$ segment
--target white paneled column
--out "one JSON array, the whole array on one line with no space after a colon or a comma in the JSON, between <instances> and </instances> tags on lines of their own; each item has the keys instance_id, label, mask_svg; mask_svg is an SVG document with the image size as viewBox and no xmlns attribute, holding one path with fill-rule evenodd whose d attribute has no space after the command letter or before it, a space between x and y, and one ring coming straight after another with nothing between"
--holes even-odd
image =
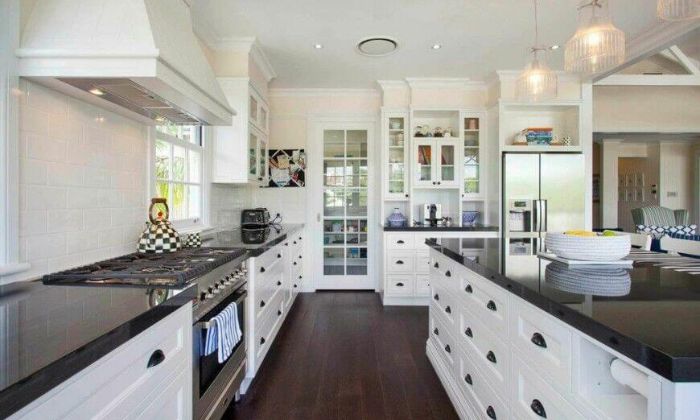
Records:
<instances>
[{"instance_id":1,"label":"white paneled column","mask_svg":"<svg viewBox=\"0 0 700 420\"><path fill-rule=\"evenodd\" d=\"M622 141L617 139L604 139L601 146L601 197L602 227L609 228L614 228L618 226L618 163L619 151Z\"/></svg>"}]
</instances>

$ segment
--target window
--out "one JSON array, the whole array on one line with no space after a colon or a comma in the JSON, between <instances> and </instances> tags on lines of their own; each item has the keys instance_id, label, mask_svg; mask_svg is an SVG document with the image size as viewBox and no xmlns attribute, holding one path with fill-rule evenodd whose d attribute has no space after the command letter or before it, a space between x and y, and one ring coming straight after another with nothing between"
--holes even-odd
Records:
<instances>
[{"instance_id":1,"label":"window","mask_svg":"<svg viewBox=\"0 0 700 420\"><path fill-rule=\"evenodd\" d=\"M180 229L201 224L203 212L203 164L204 146L202 136L202 128L197 126L156 125L155 133L154 183L155 188L153 196L166 198L170 209L170 220Z\"/></svg>"}]
</instances>

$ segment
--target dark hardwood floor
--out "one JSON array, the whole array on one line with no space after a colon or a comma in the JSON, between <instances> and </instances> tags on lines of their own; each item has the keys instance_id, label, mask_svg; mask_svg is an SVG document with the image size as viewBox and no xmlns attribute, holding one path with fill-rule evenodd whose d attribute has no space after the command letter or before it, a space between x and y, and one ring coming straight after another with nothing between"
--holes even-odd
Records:
<instances>
[{"instance_id":1,"label":"dark hardwood floor","mask_svg":"<svg viewBox=\"0 0 700 420\"><path fill-rule=\"evenodd\" d=\"M428 307L383 307L378 294L366 292L324 292L300 295L248 392L239 403L231 406L223 418L252 420L265 419L432 419L447 420L458 418L425 353L425 346L428 335Z\"/></svg>"}]
</instances>

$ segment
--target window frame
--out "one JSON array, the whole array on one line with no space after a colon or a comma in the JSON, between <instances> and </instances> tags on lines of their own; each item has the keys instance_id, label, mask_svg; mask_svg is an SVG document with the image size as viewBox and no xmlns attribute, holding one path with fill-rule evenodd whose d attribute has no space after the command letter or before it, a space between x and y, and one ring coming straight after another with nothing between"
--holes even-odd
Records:
<instances>
[{"instance_id":1,"label":"window frame","mask_svg":"<svg viewBox=\"0 0 700 420\"><path fill-rule=\"evenodd\" d=\"M200 154L200 183L185 181L172 181L172 172L171 170L169 183L170 185L181 184L186 186L193 185L200 187L200 217L189 217L185 219L170 220L176 230L181 233L199 232L210 229L209 200L209 176L208 171L209 151L207 139L207 131L204 126L199 126L199 144L189 142L165 132L158 130L157 126L151 126L149 130L150 145L149 172L150 183L149 188L149 200L157 195L157 182L159 181L156 177L156 145L158 140L162 140L173 146L181 147L189 151L194 151ZM171 146L171 163L172 161L173 149ZM168 202L172 213L172 203ZM189 159L186 158L186 165L189 165Z\"/></svg>"}]
</instances>

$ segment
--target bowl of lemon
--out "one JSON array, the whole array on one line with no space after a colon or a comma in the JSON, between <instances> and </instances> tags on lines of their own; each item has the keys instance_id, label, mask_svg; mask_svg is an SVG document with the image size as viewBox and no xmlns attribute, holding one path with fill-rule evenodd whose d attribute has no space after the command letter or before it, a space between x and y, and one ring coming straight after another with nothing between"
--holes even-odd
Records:
<instances>
[{"instance_id":1,"label":"bowl of lemon","mask_svg":"<svg viewBox=\"0 0 700 420\"><path fill-rule=\"evenodd\" d=\"M603 262L609 262L618 261L629 255L631 248L630 236L622 233L611 231L605 231L600 233L578 230L573 230L560 233L548 233L545 240L545 247L552 253L561 258L572 260Z\"/></svg>"}]
</instances>

